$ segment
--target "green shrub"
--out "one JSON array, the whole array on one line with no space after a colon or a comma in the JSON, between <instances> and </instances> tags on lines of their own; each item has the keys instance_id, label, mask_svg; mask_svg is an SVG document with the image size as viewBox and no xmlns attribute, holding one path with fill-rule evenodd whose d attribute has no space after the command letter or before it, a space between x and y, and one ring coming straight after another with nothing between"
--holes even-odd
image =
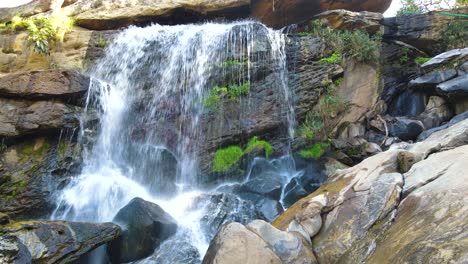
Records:
<instances>
[{"instance_id":1,"label":"green shrub","mask_svg":"<svg viewBox=\"0 0 468 264\"><path fill-rule=\"evenodd\" d=\"M65 33L69 32L73 26L74 21L60 12L49 18L45 17L41 17L24 19L17 16L13 17L10 23L1 27L0 30L7 30L16 31L25 30L29 33L28 42L32 47L34 52L43 55L50 55L50 46L57 41L62 42L64 38Z\"/></svg>"},{"instance_id":2,"label":"green shrub","mask_svg":"<svg viewBox=\"0 0 468 264\"><path fill-rule=\"evenodd\" d=\"M309 159L315 158L319 158L325 153L329 146L329 144L325 143L315 143L311 148L304 150L298 152L299 155L304 158Z\"/></svg>"},{"instance_id":3,"label":"green shrub","mask_svg":"<svg viewBox=\"0 0 468 264\"><path fill-rule=\"evenodd\" d=\"M418 57L416 58L415 58L414 62L419 65L421 65L429 61L430 60L432 59L428 57Z\"/></svg>"},{"instance_id":4,"label":"green shrub","mask_svg":"<svg viewBox=\"0 0 468 264\"><path fill-rule=\"evenodd\" d=\"M448 49L463 48L468 47L468 21L463 21L451 22L443 32L442 35L443 43L447 46L442 48L444 49Z\"/></svg>"},{"instance_id":5,"label":"green shrub","mask_svg":"<svg viewBox=\"0 0 468 264\"><path fill-rule=\"evenodd\" d=\"M214 159L212 168L213 172L219 172L224 171L228 169L233 165L237 163L243 156L251 152L256 149L263 149L265 152L266 159L273 153L273 148L270 143L266 141L260 140L255 136L249 140L244 151L238 146L230 146L216 151Z\"/></svg>"},{"instance_id":6,"label":"green shrub","mask_svg":"<svg viewBox=\"0 0 468 264\"><path fill-rule=\"evenodd\" d=\"M366 32L360 30L352 31L352 32L344 30L334 30L329 27L326 20L322 19L312 21L308 29L312 35L322 38L324 42L331 46L336 52L334 59L338 62L340 57L352 58L363 63L374 63L378 62L378 54L382 38L381 34L370 35ZM325 63L328 60L324 60Z\"/></svg>"},{"instance_id":7,"label":"green shrub","mask_svg":"<svg viewBox=\"0 0 468 264\"><path fill-rule=\"evenodd\" d=\"M226 148L222 149L216 151L214 160L213 161L213 172L217 172L224 171L231 167L233 165L238 162L243 155L243 152L241 148L237 146L231 146Z\"/></svg>"},{"instance_id":8,"label":"green shrub","mask_svg":"<svg viewBox=\"0 0 468 264\"><path fill-rule=\"evenodd\" d=\"M404 64L408 62L409 60L409 50L410 52L409 48L405 47L403 48L402 49L402 54L399 59L400 63L400 64Z\"/></svg>"},{"instance_id":9,"label":"green shrub","mask_svg":"<svg viewBox=\"0 0 468 264\"><path fill-rule=\"evenodd\" d=\"M332 55L326 58L321 58L319 62L323 64L341 64L342 60L342 56L340 52L338 51L334 51Z\"/></svg>"},{"instance_id":10,"label":"green shrub","mask_svg":"<svg viewBox=\"0 0 468 264\"><path fill-rule=\"evenodd\" d=\"M266 158L267 158L271 155L273 151L273 147L272 146L269 142L262 140L257 140L259 139L255 136L251 138L251 139L248 143L245 150L244 149L244 154L250 153L252 150L257 149L259 148L264 150Z\"/></svg>"},{"instance_id":11,"label":"green shrub","mask_svg":"<svg viewBox=\"0 0 468 264\"><path fill-rule=\"evenodd\" d=\"M299 126L298 132L299 136L310 141L312 141L315 137L317 133L323 129L324 125L322 118L316 113L311 112L306 115L305 121Z\"/></svg>"}]
</instances>

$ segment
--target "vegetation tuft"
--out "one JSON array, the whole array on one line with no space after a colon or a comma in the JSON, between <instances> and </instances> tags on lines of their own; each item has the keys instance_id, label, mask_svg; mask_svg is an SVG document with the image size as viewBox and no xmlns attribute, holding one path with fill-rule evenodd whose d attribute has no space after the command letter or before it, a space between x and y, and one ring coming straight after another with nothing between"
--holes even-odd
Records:
<instances>
[{"instance_id":1,"label":"vegetation tuft","mask_svg":"<svg viewBox=\"0 0 468 264\"><path fill-rule=\"evenodd\" d=\"M255 136L249 140L244 150L238 146L230 146L216 151L214 159L212 168L213 172L219 172L228 170L231 166L235 164L245 155L255 150L264 150L267 159L273 152L273 148L269 142L262 140L260 140Z\"/></svg>"},{"instance_id":2,"label":"vegetation tuft","mask_svg":"<svg viewBox=\"0 0 468 264\"><path fill-rule=\"evenodd\" d=\"M304 158L309 159L316 158L320 158L326 151L329 147L330 145L327 143L315 143L311 148L304 150L298 152L299 155Z\"/></svg>"},{"instance_id":3,"label":"vegetation tuft","mask_svg":"<svg viewBox=\"0 0 468 264\"><path fill-rule=\"evenodd\" d=\"M50 54L50 46L56 42L62 42L66 33L72 29L74 21L62 13L58 13L50 17L29 18L25 19L18 16L12 18L11 22L4 24L0 24L0 30L5 31L20 31L24 30L28 32L28 42L32 47L33 51L37 53L45 56Z\"/></svg>"},{"instance_id":4,"label":"vegetation tuft","mask_svg":"<svg viewBox=\"0 0 468 264\"><path fill-rule=\"evenodd\" d=\"M219 102L222 98L227 98L232 101L237 102L241 96L249 95L250 89L250 82L246 82L240 85L232 84L222 87L216 86L212 89L211 89L209 93L203 101L203 106L210 108L217 106Z\"/></svg>"}]
</instances>

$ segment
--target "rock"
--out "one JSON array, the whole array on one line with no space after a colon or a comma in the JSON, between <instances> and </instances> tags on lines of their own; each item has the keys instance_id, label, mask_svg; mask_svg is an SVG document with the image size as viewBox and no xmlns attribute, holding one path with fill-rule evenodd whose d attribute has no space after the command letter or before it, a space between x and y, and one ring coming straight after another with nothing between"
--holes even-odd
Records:
<instances>
[{"instance_id":1,"label":"rock","mask_svg":"<svg viewBox=\"0 0 468 264\"><path fill-rule=\"evenodd\" d=\"M364 149L367 153L371 154L375 154L381 152L382 152L382 150L378 144L374 143L369 143L365 144L365 149Z\"/></svg>"},{"instance_id":2,"label":"rock","mask_svg":"<svg viewBox=\"0 0 468 264\"><path fill-rule=\"evenodd\" d=\"M326 11L315 16L314 19L327 19L329 27L333 29L346 30L350 31L359 30L365 31L369 33L375 33L380 31L382 27L383 19L382 13L365 12L353 12L343 9L334 10Z\"/></svg>"},{"instance_id":3,"label":"rock","mask_svg":"<svg viewBox=\"0 0 468 264\"><path fill-rule=\"evenodd\" d=\"M270 197L277 200L281 197L282 187L281 178L276 175L267 173L249 180L241 185L241 191L249 192L258 194Z\"/></svg>"},{"instance_id":4,"label":"rock","mask_svg":"<svg viewBox=\"0 0 468 264\"><path fill-rule=\"evenodd\" d=\"M295 177L288 183L284 189L284 197L283 195L282 201L285 207L289 207L290 206L303 197L307 196L310 193L306 191L302 185L299 178Z\"/></svg>"},{"instance_id":5,"label":"rock","mask_svg":"<svg viewBox=\"0 0 468 264\"><path fill-rule=\"evenodd\" d=\"M17 222L0 227L0 262L5 256L4 238L9 243L10 255L18 261L21 259L29 259L34 263L70 263L101 245L102 245L115 239L121 234L121 230L117 225L110 223L97 224L91 223L67 222L61 221L47 221L31 220L33 221ZM26 262L17 262L20 263L28 263Z\"/></svg>"},{"instance_id":6,"label":"rock","mask_svg":"<svg viewBox=\"0 0 468 264\"><path fill-rule=\"evenodd\" d=\"M410 81L409 86L410 87L414 89L435 89L435 87L439 84L447 81L453 78L457 75L457 71L453 69L449 69L451 70L446 70L436 71L429 74L427 74L418 78L414 80Z\"/></svg>"},{"instance_id":7,"label":"rock","mask_svg":"<svg viewBox=\"0 0 468 264\"><path fill-rule=\"evenodd\" d=\"M32 137L23 140L19 143L10 146L0 153L0 212L6 213L14 220L19 220L43 218L48 218L57 205L54 195L56 191L64 187L69 181L71 177L80 173L81 169L81 147L75 143L64 139L69 137L68 131L63 131L61 141L57 140L58 135L52 135L48 137Z\"/></svg>"},{"instance_id":8,"label":"rock","mask_svg":"<svg viewBox=\"0 0 468 264\"><path fill-rule=\"evenodd\" d=\"M259 236L270 245L273 251L282 261L282 263L289 263L293 264L298 263L304 264L311 263L317 263L309 245L303 241L302 237L294 234L279 230L262 220L255 220L247 225L246 228Z\"/></svg>"},{"instance_id":9,"label":"rock","mask_svg":"<svg viewBox=\"0 0 468 264\"><path fill-rule=\"evenodd\" d=\"M238 222L245 224L258 217L255 205L251 201L242 199L234 194L225 193L223 194L218 194L203 196L198 203L197 207L203 208L204 214L200 220L200 225L208 239L211 238L216 234L221 225L230 222Z\"/></svg>"},{"instance_id":10,"label":"rock","mask_svg":"<svg viewBox=\"0 0 468 264\"><path fill-rule=\"evenodd\" d=\"M224 0L208 1L204 0L196 1L177 1L179 2L166 1L148 2L143 0L131 1L123 1L117 2L109 0L96 1L88 0L80 0L75 3L63 8L64 12L75 19L77 25L89 29L103 30L104 29L114 29L131 25L137 25L153 23L168 24L174 24L191 23L219 17L224 17L230 19L237 19L246 17L250 2L245 0Z\"/></svg>"},{"instance_id":11,"label":"rock","mask_svg":"<svg viewBox=\"0 0 468 264\"><path fill-rule=\"evenodd\" d=\"M257 218L262 219L271 222L283 212L283 206L279 202L279 200L275 200L261 195L250 193L236 192L240 198L246 201L250 201L254 204L257 216Z\"/></svg>"},{"instance_id":12,"label":"rock","mask_svg":"<svg viewBox=\"0 0 468 264\"><path fill-rule=\"evenodd\" d=\"M5 235L5 236L0 237L0 261L3 263L32 263L32 258L31 254L26 247L17 237Z\"/></svg>"},{"instance_id":13,"label":"rock","mask_svg":"<svg viewBox=\"0 0 468 264\"><path fill-rule=\"evenodd\" d=\"M468 119L468 111L463 113L462 113L452 118L447 124L437 127L427 130L423 132L418 136L417 141L422 141L429 137L431 135L436 132L447 128L453 125L466 119Z\"/></svg>"},{"instance_id":14,"label":"rock","mask_svg":"<svg viewBox=\"0 0 468 264\"><path fill-rule=\"evenodd\" d=\"M444 52L432 58L421 66L423 70L428 71L438 67L453 64L454 62L466 60L468 57L468 48L464 48L462 49L455 49Z\"/></svg>"},{"instance_id":15,"label":"rock","mask_svg":"<svg viewBox=\"0 0 468 264\"><path fill-rule=\"evenodd\" d=\"M357 12L358 11L367 11L383 13L390 5L392 1L386 0L370 1L366 0L350 1L338 1L321 0L307 1L303 0L295 1L279 1L273 2L265 0L254 0L251 4L251 15L255 18L261 21L270 27L279 28L292 24L303 23L307 23L312 19L314 15L330 10L343 9Z\"/></svg>"},{"instance_id":16,"label":"rock","mask_svg":"<svg viewBox=\"0 0 468 264\"><path fill-rule=\"evenodd\" d=\"M45 71L38 71L24 72L16 74L12 74L0 77L0 94L1 96L31 99L49 99L53 98L72 99L80 99L85 94L89 87L90 82L89 77L84 76L75 71L67 70L49 70Z\"/></svg>"},{"instance_id":17,"label":"rock","mask_svg":"<svg viewBox=\"0 0 468 264\"><path fill-rule=\"evenodd\" d=\"M68 105L55 100L47 101L34 101L22 100L4 99L0 98L0 136L7 137L16 137L34 133L44 133L54 131L59 131L65 128L75 128L79 126L79 117L82 111L79 107Z\"/></svg>"},{"instance_id":18,"label":"rock","mask_svg":"<svg viewBox=\"0 0 468 264\"><path fill-rule=\"evenodd\" d=\"M431 96L428 101L426 108L426 110L417 117L421 121L422 121L426 130L429 129L440 126L443 123L449 120L453 116L452 111L443 98L435 96Z\"/></svg>"},{"instance_id":19,"label":"rock","mask_svg":"<svg viewBox=\"0 0 468 264\"><path fill-rule=\"evenodd\" d=\"M339 170L345 169L350 167L342 163L335 159L331 158L327 158L325 164L324 163L326 174L326 175L330 176L332 175Z\"/></svg>"},{"instance_id":20,"label":"rock","mask_svg":"<svg viewBox=\"0 0 468 264\"><path fill-rule=\"evenodd\" d=\"M16 7L8 8L0 8L0 22L7 22L11 20L16 14L22 17L26 17L45 12L51 10L53 6L55 1L51 0L39 0L37 1L29 1L31 2Z\"/></svg>"},{"instance_id":21,"label":"rock","mask_svg":"<svg viewBox=\"0 0 468 264\"><path fill-rule=\"evenodd\" d=\"M108 248L108 253L113 263L118 263L138 260L148 256L166 239L174 234L177 229L177 225L174 219L161 208L157 205L139 198L134 198L124 207L120 210L114 218L113 222L117 223L123 227L123 232L121 236L110 244Z\"/></svg>"},{"instance_id":22,"label":"rock","mask_svg":"<svg viewBox=\"0 0 468 264\"><path fill-rule=\"evenodd\" d=\"M405 174L405 179L409 184L410 188L404 187L407 192L418 185L416 189L409 193L399 206L398 213L393 225L375 242L374 249L366 259L366 263L379 263L388 262L392 263L419 262L429 258L432 263L464 263L468 258L468 246L466 242L466 220L468 216L468 204L466 200L468 187L468 174L465 174L468 148L465 146L432 155L426 160L416 164L411 171ZM357 263L355 259L349 258L349 263Z\"/></svg>"},{"instance_id":23,"label":"rock","mask_svg":"<svg viewBox=\"0 0 468 264\"><path fill-rule=\"evenodd\" d=\"M421 121L408 119L403 117L397 117L387 122L388 126L389 135L399 138L406 141L409 140L413 140L425 129L424 125Z\"/></svg>"},{"instance_id":24,"label":"rock","mask_svg":"<svg viewBox=\"0 0 468 264\"><path fill-rule=\"evenodd\" d=\"M410 90L406 90L401 93L396 95L395 96L390 103L387 113L392 116L416 116L422 113L425 109L427 102L427 95L421 91Z\"/></svg>"},{"instance_id":25,"label":"rock","mask_svg":"<svg viewBox=\"0 0 468 264\"><path fill-rule=\"evenodd\" d=\"M8 215L1 212L0 213L0 225L5 225L9 223L10 221L10 219Z\"/></svg>"},{"instance_id":26,"label":"rock","mask_svg":"<svg viewBox=\"0 0 468 264\"><path fill-rule=\"evenodd\" d=\"M214 238L211 242L207 252L203 260L202 264L214 264L216 263L231 264L241 263L246 264L262 264L266 263L273 264L279 264L283 263L279 257L274 253L270 245L269 245L258 235L252 232L242 225L238 223L230 223L222 226Z\"/></svg>"},{"instance_id":27,"label":"rock","mask_svg":"<svg viewBox=\"0 0 468 264\"><path fill-rule=\"evenodd\" d=\"M458 100L462 97L466 98L468 95L468 75L465 75L461 76L437 85L437 92L443 95L445 95L449 97L450 100L452 98Z\"/></svg>"},{"instance_id":28,"label":"rock","mask_svg":"<svg viewBox=\"0 0 468 264\"><path fill-rule=\"evenodd\" d=\"M155 250L154 254L150 257L143 260L144 263L149 264L162 264L166 263L177 264L200 264L200 255L197 249L193 244L192 238L187 236L180 236L177 234L161 244L161 246Z\"/></svg>"},{"instance_id":29,"label":"rock","mask_svg":"<svg viewBox=\"0 0 468 264\"><path fill-rule=\"evenodd\" d=\"M384 38L389 39L398 40L409 44L433 56L446 50L446 46L447 42L444 34L451 23L458 21L458 17L443 15L436 11L432 11L424 14L414 14L385 18L384 23L385 27ZM467 8L465 7L449 11L452 13L467 14Z\"/></svg>"}]
</instances>

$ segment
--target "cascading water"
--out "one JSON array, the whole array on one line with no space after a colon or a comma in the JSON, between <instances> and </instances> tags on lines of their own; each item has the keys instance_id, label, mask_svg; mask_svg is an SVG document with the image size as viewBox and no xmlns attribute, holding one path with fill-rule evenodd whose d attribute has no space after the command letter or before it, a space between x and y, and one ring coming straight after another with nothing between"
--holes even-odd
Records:
<instances>
[{"instance_id":1,"label":"cascading water","mask_svg":"<svg viewBox=\"0 0 468 264\"><path fill-rule=\"evenodd\" d=\"M91 147L85 156L82 172L62 192L52 218L96 222L111 221L117 212L133 198L138 197L157 203L178 221L179 228L176 236L162 245L153 256L141 262L148 263L199 263L215 230L207 230L227 221L247 222L258 216L253 205L235 196L216 194L220 192L231 193L235 187L223 185L215 190L204 190L200 184L200 153L206 138L203 118L207 111L206 99L217 84L229 79L239 86L253 84L262 72L259 68L267 64L273 76L270 88L276 95L287 126L287 134L291 139L294 134L294 116L291 93L287 85L285 38L280 32L273 31L258 23L248 21L228 24L214 24L171 26L154 25L145 28L131 27L120 33L107 50L106 54L89 73L93 78L90 88L87 110L99 112L99 123L96 128L84 122L81 131L81 141L91 137ZM296 173L289 157L271 162L260 159L271 167L283 188ZM209 218L206 211L219 216L215 219ZM286 169L278 174L274 172L278 166ZM240 96L238 103L245 103L246 99ZM271 203L263 203L263 207L276 206ZM245 180L249 179L253 173L251 169ZM246 108L258 107L247 103ZM225 65L235 65L234 70Z\"/></svg>"}]
</instances>

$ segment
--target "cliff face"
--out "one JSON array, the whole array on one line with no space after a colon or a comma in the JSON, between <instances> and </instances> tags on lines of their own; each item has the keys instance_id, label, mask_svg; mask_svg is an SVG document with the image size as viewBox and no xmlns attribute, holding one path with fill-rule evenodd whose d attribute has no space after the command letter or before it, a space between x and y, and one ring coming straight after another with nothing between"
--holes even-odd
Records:
<instances>
[{"instance_id":1,"label":"cliff face","mask_svg":"<svg viewBox=\"0 0 468 264\"><path fill-rule=\"evenodd\" d=\"M221 68L216 70L241 72L250 77L250 92L240 101L220 100L220 111L208 111L201 116L203 143L199 148L200 170L207 184L237 177L246 170L251 156L242 161L237 170L227 173L212 173L211 167L215 150L232 145L243 145L253 136L268 140L275 148L274 157L290 149L295 152L311 148L312 143L329 143L330 151L319 160L297 159L304 169L317 162L327 167L328 180L315 193L303 176L292 179L288 191L290 207L271 224L256 221L245 227L239 224L223 226L212 242L204 263L238 263L238 255L246 256L245 263L255 263L260 256L275 263L391 263L428 261L432 263L463 262L468 251L464 225L468 216L466 167L468 136L468 50L447 45L445 32L452 24L466 21L433 13L386 19L376 13L336 10L318 14L322 11L340 8L352 10L384 11L391 1L259 1L198 1L175 2L159 1L146 5L146 1L95 1L80 0L63 2L63 11L76 19L77 26L65 35L64 41L51 47L50 56L41 56L31 51L26 32L6 31L0 33L0 173L0 235L18 250L12 251L0 244L0 263L3 257L9 261L25 249L34 255L37 241L21 240L23 234L38 232L47 237L47 228L65 230L69 224L60 222L7 223L13 221L48 218L55 207L55 196L81 169L84 150L92 144L99 118L93 110L85 113L86 95L91 81L85 69L93 66L119 31L114 29L134 24L141 25L154 22L171 24L200 21L213 18L232 19L248 16L248 8L253 15L274 28L305 21L316 15L327 20L331 28L383 33L383 40L379 44L378 62L359 62L353 58L329 62L337 50L323 38L307 33L290 32L285 39L287 79L292 97L297 128L305 124L312 113L322 113L327 102L339 99L340 110L328 109L321 116L328 130L315 133L315 141L296 135L291 144L286 126L287 112L272 88L278 69L267 59L273 51L267 48L267 39L256 39L250 69ZM75 259L102 244L114 239L121 233L116 225L88 225L94 234L84 233L84 240L77 239L67 232L82 232L82 226L73 222L63 235L71 247L81 249L72 254L58 250L52 258ZM174 110L158 126L162 141L171 152L175 147L174 138L182 121ZM16 10L28 15L50 11L57 2L38 1L32 6L24 6ZM148 128L142 124L134 128L135 140ZM0 10L0 19L6 21L16 12ZM220 75L218 82L235 82L234 76ZM269 184L270 178L254 183L263 186ZM79 131L83 122L93 131ZM85 133L87 140L78 141L78 133ZM103 231L107 232L100 240L93 236ZM242 58L247 51L242 50L234 55ZM144 110L146 101L134 107ZM45 246L61 247L59 241ZM170 154L170 159L175 165L178 161ZM282 211L275 207L275 217ZM239 202L233 194L232 203Z\"/></svg>"}]
</instances>

